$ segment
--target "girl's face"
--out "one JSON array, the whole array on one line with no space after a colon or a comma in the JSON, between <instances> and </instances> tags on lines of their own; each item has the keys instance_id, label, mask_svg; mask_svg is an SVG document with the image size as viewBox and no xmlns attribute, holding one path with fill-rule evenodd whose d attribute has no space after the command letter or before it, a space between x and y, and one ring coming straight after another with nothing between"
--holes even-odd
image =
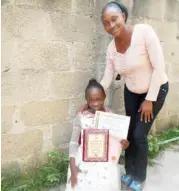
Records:
<instances>
[{"instance_id":1,"label":"girl's face","mask_svg":"<svg viewBox=\"0 0 179 191\"><path fill-rule=\"evenodd\" d=\"M120 10L115 7L109 7L103 12L102 19L103 25L106 32L107 32L114 37L116 37L120 36L121 32L124 30L125 26L125 14L120 11Z\"/></svg>"},{"instance_id":2,"label":"girl's face","mask_svg":"<svg viewBox=\"0 0 179 191\"><path fill-rule=\"evenodd\" d=\"M95 88L90 88L87 93L86 100L89 107L89 108L95 112L95 111L99 111L104 109L104 106L105 96L102 90L98 88L94 87Z\"/></svg>"}]
</instances>

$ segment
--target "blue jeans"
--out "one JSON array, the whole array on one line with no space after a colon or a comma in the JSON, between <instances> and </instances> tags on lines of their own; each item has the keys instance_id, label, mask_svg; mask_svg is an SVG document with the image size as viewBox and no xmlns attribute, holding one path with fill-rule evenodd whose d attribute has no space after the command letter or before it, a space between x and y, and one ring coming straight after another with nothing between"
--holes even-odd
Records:
<instances>
[{"instance_id":1,"label":"blue jeans","mask_svg":"<svg viewBox=\"0 0 179 191\"><path fill-rule=\"evenodd\" d=\"M155 119L162 107L165 101L168 91L169 87L168 82L167 83L162 85L159 92L156 102L153 102L153 111L154 119L151 121L147 123L140 121L140 114L138 110L142 102L145 100L146 94L136 94L129 91L125 85L124 94L124 99L125 103L126 115L131 117L130 125L128 135L128 140L130 143L129 147L126 149L125 154L125 166L126 174L131 175L135 178L135 180L141 181L145 181L146 177L147 166L148 150L148 142L147 137L153 123Z\"/></svg>"}]
</instances>

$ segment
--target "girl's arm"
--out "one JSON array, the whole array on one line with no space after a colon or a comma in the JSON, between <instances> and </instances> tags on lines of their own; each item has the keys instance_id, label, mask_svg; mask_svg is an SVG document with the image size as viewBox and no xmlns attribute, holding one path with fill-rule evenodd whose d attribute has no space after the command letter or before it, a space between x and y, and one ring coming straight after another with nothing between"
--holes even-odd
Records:
<instances>
[{"instance_id":1,"label":"girl's arm","mask_svg":"<svg viewBox=\"0 0 179 191\"><path fill-rule=\"evenodd\" d=\"M70 164L71 174L73 175L77 173L77 170L75 162L75 158L78 150L79 144L78 142L81 131L80 115L81 114L77 114L77 115L74 120L73 125L73 129L71 139L69 146L69 150Z\"/></svg>"}]
</instances>

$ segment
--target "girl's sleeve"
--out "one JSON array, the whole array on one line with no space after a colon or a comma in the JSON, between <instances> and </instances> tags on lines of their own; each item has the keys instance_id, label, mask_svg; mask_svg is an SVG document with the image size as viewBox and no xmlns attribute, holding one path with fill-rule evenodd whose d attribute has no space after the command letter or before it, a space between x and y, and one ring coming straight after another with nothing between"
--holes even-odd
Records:
<instances>
[{"instance_id":1,"label":"girl's sleeve","mask_svg":"<svg viewBox=\"0 0 179 191\"><path fill-rule=\"evenodd\" d=\"M69 146L69 157L75 157L78 150L79 145L78 140L79 142L79 138L81 131L81 125L80 118L80 114L77 114L77 115L74 120L73 123L73 127L72 134Z\"/></svg>"},{"instance_id":2,"label":"girl's sleeve","mask_svg":"<svg viewBox=\"0 0 179 191\"><path fill-rule=\"evenodd\" d=\"M160 88L161 84L161 80L165 74L165 64L164 57L161 45L159 39L153 29L150 25L146 25L145 36L146 47L152 67L153 71L150 84L149 90L146 97L146 100L152 101L156 101Z\"/></svg>"},{"instance_id":3,"label":"girl's sleeve","mask_svg":"<svg viewBox=\"0 0 179 191\"><path fill-rule=\"evenodd\" d=\"M113 60L110 54L110 46L108 46L108 48L106 56L106 66L105 68L104 75L100 83L102 85L105 90L107 90L110 86L112 82L115 71L114 70Z\"/></svg>"}]
</instances>

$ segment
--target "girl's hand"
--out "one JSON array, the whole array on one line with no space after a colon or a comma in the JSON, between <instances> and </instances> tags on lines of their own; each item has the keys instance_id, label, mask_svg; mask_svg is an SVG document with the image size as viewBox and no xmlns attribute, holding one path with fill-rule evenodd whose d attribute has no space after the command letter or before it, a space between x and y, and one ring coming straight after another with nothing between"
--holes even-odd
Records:
<instances>
[{"instance_id":1,"label":"girl's hand","mask_svg":"<svg viewBox=\"0 0 179 191\"><path fill-rule=\"evenodd\" d=\"M71 177L71 187L74 188L77 184L78 180L77 179L77 174L73 174Z\"/></svg>"},{"instance_id":2,"label":"girl's hand","mask_svg":"<svg viewBox=\"0 0 179 191\"><path fill-rule=\"evenodd\" d=\"M125 139L122 139L120 142L122 146L122 149L124 149L128 148L129 144L129 141Z\"/></svg>"},{"instance_id":3,"label":"girl's hand","mask_svg":"<svg viewBox=\"0 0 179 191\"><path fill-rule=\"evenodd\" d=\"M88 105L86 104L82 106L77 110L77 113L82 112L83 112L83 111L88 109Z\"/></svg>"},{"instance_id":4,"label":"girl's hand","mask_svg":"<svg viewBox=\"0 0 179 191\"><path fill-rule=\"evenodd\" d=\"M150 122L153 118L153 106L152 101L145 100L141 105L138 111L139 112L141 112L140 119L141 121L145 121L145 123Z\"/></svg>"},{"instance_id":5,"label":"girl's hand","mask_svg":"<svg viewBox=\"0 0 179 191\"><path fill-rule=\"evenodd\" d=\"M76 167L74 170L73 168L73 171L69 180L69 183L71 180L71 187L73 188L77 185L78 179L77 180L78 171Z\"/></svg>"}]
</instances>

